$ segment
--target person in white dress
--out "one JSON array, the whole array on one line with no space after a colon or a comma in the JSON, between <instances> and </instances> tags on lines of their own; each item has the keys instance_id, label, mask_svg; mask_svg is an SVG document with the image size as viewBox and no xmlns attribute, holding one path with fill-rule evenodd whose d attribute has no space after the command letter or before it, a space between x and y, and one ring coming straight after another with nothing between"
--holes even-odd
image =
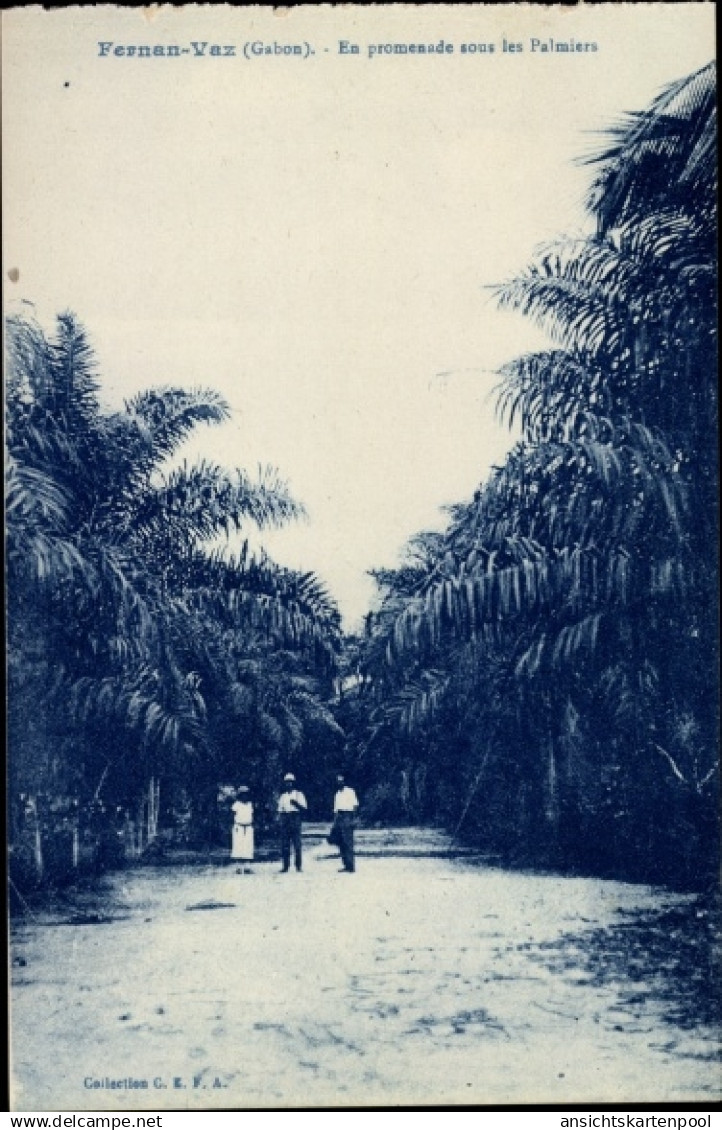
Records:
<instances>
[{"instance_id":1,"label":"person in white dress","mask_svg":"<svg viewBox=\"0 0 722 1130\"><path fill-rule=\"evenodd\" d=\"M253 862L254 852L253 806L250 798L250 791L247 786L241 786L237 791L235 800L231 807L233 818L231 853L231 859L239 863L237 873L251 873L249 865Z\"/></svg>"},{"instance_id":2,"label":"person in white dress","mask_svg":"<svg viewBox=\"0 0 722 1130\"><path fill-rule=\"evenodd\" d=\"M280 824L282 865L281 872L289 872L292 847L294 852L296 872L302 872L302 821L307 809L306 799L302 792L296 788L296 779L292 773L287 773L283 780L283 789L279 798L277 808Z\"/></svg>"}]
</instances>

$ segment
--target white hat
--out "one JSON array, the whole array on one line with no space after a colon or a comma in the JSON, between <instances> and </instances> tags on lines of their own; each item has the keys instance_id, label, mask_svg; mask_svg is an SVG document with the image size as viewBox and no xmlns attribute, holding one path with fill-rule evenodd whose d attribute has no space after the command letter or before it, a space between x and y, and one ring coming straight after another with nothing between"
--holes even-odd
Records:
<instances>
[{"instance_id":1,"label":"white hat","mask_svg":"<svg viewBox=\"0 0 722 1130\"><path fill-rule=\"evenodd\" d=\"M287 782L295 782L295 777L292 773L288 773L284 776L283 780Z\"/></svg>"}]
</instances>

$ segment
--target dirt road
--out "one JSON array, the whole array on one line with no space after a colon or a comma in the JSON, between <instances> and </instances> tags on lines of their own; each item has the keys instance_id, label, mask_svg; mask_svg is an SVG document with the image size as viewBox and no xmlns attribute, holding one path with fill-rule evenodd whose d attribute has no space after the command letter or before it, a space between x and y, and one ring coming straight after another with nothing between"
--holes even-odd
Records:
<instances>
[{"instance_id":1,"label":"dirt road","mask_svg":"<svg viewBox=\"0 0 722 1130\"><path fill-rule=\"evenodd\" d=\"M673 1011L662 962L643 940L645 916L684 913L688 899L638 885L510 872L453 852L444 836L429 831L361 832L357 874L338 873L338 858L310 828L303 874L279 875L277 862L259 862L248 876L220 864L141 868L104 879L103 902L72 914L50 911L20 924L13 938L12 1053L15 1110L126 1110L458 1103L681 1102L720 1098L719 1044L709 1016L693 1020Z\"/></svg>"}]
</instances>

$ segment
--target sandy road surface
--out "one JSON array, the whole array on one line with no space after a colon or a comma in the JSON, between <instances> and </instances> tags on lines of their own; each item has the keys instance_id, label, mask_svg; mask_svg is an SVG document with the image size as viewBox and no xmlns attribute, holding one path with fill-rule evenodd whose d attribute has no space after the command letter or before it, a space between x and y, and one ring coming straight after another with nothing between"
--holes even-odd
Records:
<instances>
[{"instance_id":1,"label":"sandy road surface","mask_svg":"<svg viewBox=\"0 0 722 1130\"><path fill-rule=\"evenodd\" d=\"M250 876L237 876L229 866L155 867L117 874L106 880L105 915L65 919L50 912L20 925L15 934L12 996L14 1109L23 1111L385 1105L448 1103L687 1102L719 1098L720 1071L715 1034L709 1027L671 1026L653 989L660 970L632 965L622 976L594 979L584 964L585 937L626 917L686 900L639 885L508 872L450 852L448 841L435 832L361 833L357 874L338 873L338 858L318 839L309 838L303 874L280 875L277 862L260 862ZM145 1082L146 1087L108 1086L123 1081Z\"/></svg>"}]
</instances>

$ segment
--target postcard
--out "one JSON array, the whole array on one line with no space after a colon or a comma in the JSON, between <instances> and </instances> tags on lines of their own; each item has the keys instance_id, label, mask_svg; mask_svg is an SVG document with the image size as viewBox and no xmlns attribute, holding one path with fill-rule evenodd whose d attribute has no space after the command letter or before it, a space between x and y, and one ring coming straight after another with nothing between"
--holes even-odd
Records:
<instances>
[{"instance_id":1,"label":"postcard","mask_svg":"<svg viewBox=\"0 0 722 1130\"><path fill-rule=\"evenodd\" d=\"M716 270L715 8L710 4L476 4L13 8L2 15L9 847L12 1110L48 1112L310 1109L716 1102L720 1099L718 986L712 954L718 916Z\"/></svg>"}]
</instances>

